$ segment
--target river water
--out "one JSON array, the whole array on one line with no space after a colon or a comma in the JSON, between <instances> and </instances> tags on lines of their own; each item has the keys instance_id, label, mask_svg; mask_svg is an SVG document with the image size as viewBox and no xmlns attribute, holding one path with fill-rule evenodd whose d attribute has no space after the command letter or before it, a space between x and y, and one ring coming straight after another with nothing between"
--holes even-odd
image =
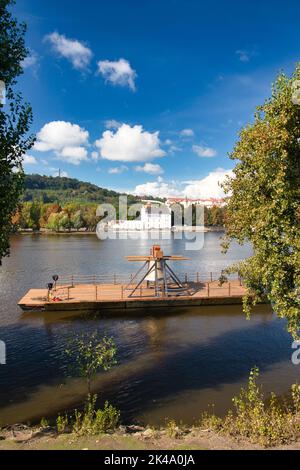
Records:
<instances>
[{"instance_id":1,"label":"river water","mask_svg":"<svg viewBox=\"0 0 300 470\"><path fill-rule=\"evenodd\" d=\"M154 241L141 238L134 240L99 240L93 235L23 235L12 238L12 256L4 260L0 273L0 339L7 344L7 365L0 365L0 425L21 422L33 422L43 417L51 417L61 410L70 409L83 403L86 387L83 379L69 376L69 367L64 352L71 339L78 333L96 331L113 336L118 348L118 365L109 372L98 374L94 382L94 390L102 400L107 399L121 410L123 422L138 422L148 424L164 423L166 417L190 423L198 419L203 411L213 408L221 415L231 406L231 399L247 381L250 369L256 364L260 369L260 381L266 392L273 391L284 395L299 378L300 367L291 363L291 338L285 329L285 322L276 318L267 306L257 306L250 321L246 320L240 306L200 307L137 312L115 316L97 314L37 313L24 315L17 305L18 300L32 287L44 287L53 274L83 273L88 274L129 273L135 271L135 267L123 259L125 255L147 254ZM220 252L220 235L216 233L205 233L203 249L187 252L184 240L171 239L159 241L167 253L188 255L192 259L181 266L181 270L204 273L220 271L224 267L252 254L249 246L240 247L234 244L226 256Z\"/></svg>"}]
</instances>

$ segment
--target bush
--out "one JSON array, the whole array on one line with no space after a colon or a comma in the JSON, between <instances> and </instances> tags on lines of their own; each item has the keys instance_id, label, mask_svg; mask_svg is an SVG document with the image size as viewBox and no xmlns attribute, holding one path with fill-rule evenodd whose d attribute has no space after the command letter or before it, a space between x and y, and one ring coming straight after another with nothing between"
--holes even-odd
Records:
<instances>
[{"instance_id":1,"label":"bush","mask_svg":"<svg viewBox=\"0 0 300 470\"><path fill-rule=\"evenodd\" d=\"M247 389L242 388L239 397L233 397L234 411L229 411L224 419L218 418L217 416L207 414L203 415L201 424L215 430L220 431L235 437L243 437L247 438L252 442L268 447L281 444L285 444L294 440L300 436L300 385L292 385L291 397L289 401L280 401L273 392L271 396L270 401L266 401L260 387L256 384L259 376L259 370L255 368L251 370Z\"/></svg>"},{"instance_id":2,"label":"bush","mask_svg":"<svg viewBox=\"0 0 300 470\"><path fill-rule=\"evenodd\" d=\"M89 396L83 412L79 412L78 410L75 410L75 419L73 425L73 432L79 435L96 435L101 433L113 432L119 424L120 416L120 412L114 407L107 402L106 401L103 409L95 410L97 395Z\"/></svg>"},{"instance_id":3,"label":"bush","mask_svg":"<svg viewBox=\"0 0 300 470\"><path fill-rule=\"evenodd\" d=\"M64 416L58 415L57 419L56 420L56 424L57 430L59 433L63 433L65 432L67 428L69 423L68 422L68 416L65 414Z\"/></svg>"},{"instance_id":4,"label":"bush","mask_svg":"<svg viewBox=\"0 0 300 470\"><path fill-rule=\"evenodd\" d=\"M49 427L49 421L45 418L43 417L41 420L40 424L40 428L43 429L45 429Z\"/></svg>"}]
</instances>

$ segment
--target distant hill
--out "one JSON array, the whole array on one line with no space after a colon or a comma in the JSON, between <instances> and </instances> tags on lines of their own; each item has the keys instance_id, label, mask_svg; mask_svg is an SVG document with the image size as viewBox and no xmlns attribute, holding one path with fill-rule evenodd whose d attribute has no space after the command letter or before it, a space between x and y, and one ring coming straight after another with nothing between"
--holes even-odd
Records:
<instances>
[{"instance_id":1,"label":"distant hill","mask_svg":"<svg viewBox=\"0 0 300 470\"><path fill-rule=\"evenodd\" d=\"M99 187L93 184L87 182L83 182L76 179L64 177L58 177L42 176L38 174L25 175L25 189L23 199L23 201L31 201L37 199L45 203L56 203L63 204L68 202L89 203L116 203L121 194L117 192ZM140 201L140 198L131 195L127 195L130 204Z\"/></svg>"}]
</instances>

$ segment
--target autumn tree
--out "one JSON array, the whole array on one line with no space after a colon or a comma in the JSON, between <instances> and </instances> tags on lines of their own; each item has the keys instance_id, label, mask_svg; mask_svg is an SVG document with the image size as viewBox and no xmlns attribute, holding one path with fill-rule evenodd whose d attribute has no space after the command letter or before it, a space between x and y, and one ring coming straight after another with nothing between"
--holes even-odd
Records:
<instances>
[{"instance_id":1,"label":"autumn tree","mask_svg":"<svg viewBox=\"0 0 300 470\"><path fill-rule=\"evenodd\" d=\"M25 24L19 23L12 15L8 8L14 4L14 0L0 0L0 85L3 90L5 85L5 100L0 95L0 260L9 254L9 238L13 228L13 216L16 211L23 186L23 180L22 159L25 153L32 147L34 140L32 136L27 136L32 120L32 109L27 103L24 104L20 93L14 91L16 79L22 72L22 62L28 53L24 40L26 28Z\"/></svg>"},{"instance_id":2,"label":"autumn tree","mask_svg":"<svg viewBox=\"0 0 300 470\"><path fill-rule=\"evenodd\" d=\"M276 315L287 319L289 331L295 336L299 333L300 321L300 219L299 215L300 197L300 63L290 78L282 73L278 76L273 87L271 96L263 105L258 107L253 124L249 125L242 130L237 143L231 155L232 159L237 162L234 171L234 177L228 179L224 187L229 196L226 219L227 235L223 248L227 249L231 240L235 239L241 244L249 240L253 248L253 256L231 267L229 271L237 271L243 278L246 285L253 294L253 304L266 297L271 303ZM245 298L245 310L249 313L252 302L250 298Z\"/></svg>"},{"instance_id":3,"label":"autumn tree","mask_svg":"<svg viewBox=\"0 0 300 470\"><path fill-rule=\"evenodd\" d=\"M96 206L87 206L83 208L82 215L83 225L90 231L95 231L98 223L100 219L97 215L96 212Z\"/></svg>"},{"instance_id":4,"label":"autumn tree","mask_svg":"<svg viewBox=\"0 0 300 470\"><path fill-rule=\"evenodd\" d=\"M40 229L41 208L41 203L38 201L33 201L30 208L30 228L31 228L36 231L39 231Z\"/></svg>"}]
</instances>

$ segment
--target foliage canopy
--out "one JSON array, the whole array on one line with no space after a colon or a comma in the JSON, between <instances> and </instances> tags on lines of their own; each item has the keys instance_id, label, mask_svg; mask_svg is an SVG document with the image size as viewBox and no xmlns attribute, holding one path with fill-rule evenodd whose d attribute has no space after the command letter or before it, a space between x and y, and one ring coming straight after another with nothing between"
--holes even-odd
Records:
<instances>
[{"instance_id":1,"label":"foliage canopy","mask_svg":"<svg viewBox=\"0 0 300 470\"><path fill-rule=\"evenodd\" d=\"M262 105L258 107L253 124L249 125L242 130L237 143L230 157L237 162L233 177L228 179L224 186L229 197L228 201L226 222L227 234L223 245L226 251L231 240L235 239L241 244L249 240L253 247L253 256L231 267L227 272L238 271L253 295L253 301L249 298L244 301L245 310L249 313L251 305L266 296L278 316L287 319L289 331L296 337L299 332L300 322L300 115L300 101L295 94L297 84L300 79L300 63L290 78L281 72L273 85L271 97Z\"/></svg>"},{"instance_id":2,"label":"foliage canopy","mask_svg":"<svg viewBox=\"0 0 300 470\"><path fill-rule=\"evenodd\" d=\"M30 106L22 101L21 94L14 91L16 79L22 72L22 62L28 53L25 45L24 38L26 27L24 23L18 23L9 10L10 6L14 5L14 0L0 0L0 83L5 85L5 96L6 100L0 99L0 262L3 257L9 254L9 237L12 230L12 217L16 210L23 187L23 180L22 159L25 153L32 147L34 140L32 136L28 136L29 127L32 121L32 111Z\"/></svg>"}]
</instances>

